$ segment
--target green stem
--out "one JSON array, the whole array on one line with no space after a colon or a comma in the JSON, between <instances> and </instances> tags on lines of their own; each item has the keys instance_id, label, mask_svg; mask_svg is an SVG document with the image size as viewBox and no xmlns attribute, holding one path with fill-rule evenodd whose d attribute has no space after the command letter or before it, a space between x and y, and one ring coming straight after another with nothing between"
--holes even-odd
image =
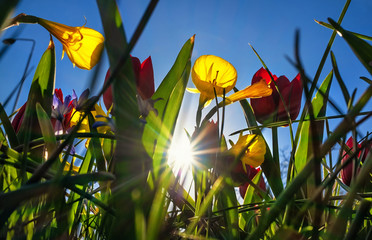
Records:
<instances>
[{"instance_id":1,"label":"green stem","mask_svg":"<svg viewBox=\"0 0 372 240\"><path fill-rule=\"evenodd\" d=\"M279 154L278 137L278 132L277 127L273 127L272 130L272 142L273 146L272 144L273 158L275 163L279 166Z\"/></svg>"}]
</instances>

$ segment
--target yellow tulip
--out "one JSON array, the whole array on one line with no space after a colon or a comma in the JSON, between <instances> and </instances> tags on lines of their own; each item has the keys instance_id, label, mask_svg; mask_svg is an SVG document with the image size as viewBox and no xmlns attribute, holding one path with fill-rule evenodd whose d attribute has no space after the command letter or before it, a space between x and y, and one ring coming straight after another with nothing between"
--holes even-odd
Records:
<instances>
[{"instance_id":1,"label":"yellow tulip","mask_svg":"<svg viewBox=\"0 0 372 240\"><path fill-rule=\"evenodd\" d=\"M104 37L98 32L93 29L82 26L83 27L72 27L62 24L39 18L38 19L38 23L45 28L55 37L61 42L63 47L62 59L65 51L71 61L75 67L75 65L80 68L89 70L95 66L98 62L101 56L103 48Z\"/></svg>"},{"instance_id":2,"label":"yellow tulip","mask_svg":"<svg viewBox=\"0 0 372 240\"><path fill-rule=\"evenodd\" d=\"M62 43L63 47L62 59L65 51L73 64L82 69L90 70L97 64L102 54L104 38L102 34L90 28L84 26L80 27L73 27L51 21L34 16L21 13L8 22L10 23L4 29L24 23L40 24Z\"/></svg>"},{"instance_id":3,"label":"yellow tulip","mask_svg":"<svg viewBox=\"0 0 372 240\"><path fill-rule=\"evenodd\" d=\"M264 139L259 135L251 134L247 134L249 135L240 136L236 144L229 149L229 152L233 154L236 157L241 156L240 160L244 163L249 165L255 168L259 166L263 163L265 154L266 154L266 145Z\"/></svg>"},{"instance_id":4,"label":"yellow tulip","mask_svg":"<svg viewBox=\"0 0 372 240\"><path fill-rule=\"evenodd\" d=\"M188 89L193 92L197 92L201 93L199 102L204 104L208 104L211 100L215 98L214 88L217 96L223 96L224 88L226 93L232 90L236 83L237 79L237 72L233 65L227 61L219 57L212 55L202 55L196 60L192 69L192 80L195 85L197 89Z\"/></svg>"}]
</instances>

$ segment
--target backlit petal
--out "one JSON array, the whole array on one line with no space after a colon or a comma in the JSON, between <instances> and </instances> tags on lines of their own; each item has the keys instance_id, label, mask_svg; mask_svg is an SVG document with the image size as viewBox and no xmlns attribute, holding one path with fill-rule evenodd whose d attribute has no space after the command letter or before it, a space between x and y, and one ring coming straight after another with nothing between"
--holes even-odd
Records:
<instances>
[{"instance_id":1,"label":"backlit petal","mask_svg":"<svg viewBox=\"0 0 372 240\"><path fill-rule=\"evenodd\" d=\"M261 136L253 134L247 134L249 135L240 136L236 144L230 148L229 152L230 152L236 157L237 157L243 152L244 152L240 160L244 163L256 168L262 164L264 160L264 158L266 151L266 145L264 140Z\"/></svg>"},{"instance_id":2,"label":"backlit petal","mask_svg":"<svg viewBox=\"0 0 372 240\"><path fill-rule=\"evenodd\" d=\"M101 56L103 48L104 37L98 32L93 29L82 26L83 27L72 27L62 24L39 18L39 24L45 28L55 37L63 44L63 50L68 56L71 62L75 65L80 68L89 70L95 66L98 62Z\"/></svg>"},{"instance_id":3,"label":"backlit petal","mask_svg":"<svg viewBox=\"0 0 372 240\"><path fill-rule=\"evenodd\" d=\"M226 104L232 103L243 99L250 98L259 98L269 96L272 94L272 90L269 86L264 80L260 80L260 81L253 84L254 85L249 86L246 88L233 94L227 98L226 99Z\"/></svg>"},{"instance_id":4,"label":"backlit petal","mask_svg":"<svg viewBox=\"0 0 372 240\"><path fill-rule=\"evenodd\" d=\"M196 60L192 69L192 79L196 87L204 96L205 100L214 99L215 97L214 88L217 96L222 96L225 88L225 94L232 90L236 83L237 78L237 74L236 70L232 64L221 58L213 55L203 55Z\"/></svg>"}]
</instances>

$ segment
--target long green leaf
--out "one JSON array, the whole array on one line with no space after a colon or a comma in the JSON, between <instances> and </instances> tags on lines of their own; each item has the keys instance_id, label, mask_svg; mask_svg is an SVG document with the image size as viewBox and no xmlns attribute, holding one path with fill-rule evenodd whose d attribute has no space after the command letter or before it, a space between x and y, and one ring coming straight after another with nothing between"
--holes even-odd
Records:
<instances>
[{"instance_id":1,"label":"long green leaf","mask_svg":"<svg viewBox=\"0 0 372 240\"><path fill-rule=\"evenodd\" d=\"M311 141L314 136L310 136L310 121L304 121L301 129L300 130L300 138L296 153L295 154L295 160L294 164L296 171L295 176L302 170L309 160L309 157L312 153L311 147L312 145ZM331 84L333 75L333 71L331 71L324 80L321 86L312 101L313 108L314 114L314 118L321 117L325 116L327 100ZM309 119L308 113L304 119ZM318 136L321 137L323 136Z\"/></svg>"},{"instance_id":2,"label":"long green leaf","mask_svg":"<svg viewBox=\"0 0 372 240\"><path fill-rule=\"evenodd\" d=\"M355 54L361 62L369 72L371 75L372 73L372 64L371 66L372 58L372 46L365 41L355 36L341 27L341 26L331 19L330 18L328 19L331 24L339 33L345 40L349 45L354 52Z\"/></svg>"},{"instance_id":3,"label":"long green leaf","mask_svg":"<svg viewBox=\"0 0 372 240\"><path fill-rule=\"evenodd\" d=\"M339 84L345 100L346 104L347 106L348 104L350 99L350 95L344 82L341 77L340 72L339 72L337 64L336 59L333 52L331 50L331 55L332 65L335 75L336 78Z\"/></svg>"},{"instance_id":4,"label":"long green leaf","mask_svg":"<svg viewBox=\"0 0 372 240\"><path fill-rule=\"evenodd\" d=\"M152 156L154 152L155 143L159 137L160 130L163 126L163 123L166 119L165 110L168 105L175 110L174 114L178 115L180 103L175 103L169 100L175 88L179 81L189 75L189 70L186 71L186 69L189 64L194 44L194 36L184 44L177 57L175 62L170 70L152 97L152 100L158 100L154 106L157 111L157 115L152 112L151 111L149 115L146 120L147 121L142 138L145 148L148 154ZM175 124L168 120L167 121L170 126L164 126L164 128L168 127L168 132L172 133L171 132L171 126Z\"/></svg>"},{"instance_id":5,"label":"long green leaf","mask_svg":"<svg viewBox=\"0 0 372 240\"><path fill-rule=\"evenodd\" d=\"M164 154L171 141L173 133L175 128L176 122L182 102L184 94L187 84L189 77L191 66L191 62L189 61L181 77L177 82L169 98L167 106L164 113L164 117L157 141L154 153L153 162L153 167L155 172L155 177L157 177L157 172L161 166L164 162Z\"/></svg>"},{"instance_id":6,"label":"long green leaf","mask_svg":"<svg viewBox=\"0 0 372 240\"><path fill-rule=\"evenodd\" d=\"M52 38L47 49L44 53L37 67L28 96L27 104L23 121L20 129L18 135L18 139L22 142L26 141L26 136L30 136L30 140L35 139L41 136L41 132L40 127L37 120L36 109L36 103L38 102L45 111L48 117L51 115L53 94L55 83L55 48Z\"/></svg>"}]
</instances>

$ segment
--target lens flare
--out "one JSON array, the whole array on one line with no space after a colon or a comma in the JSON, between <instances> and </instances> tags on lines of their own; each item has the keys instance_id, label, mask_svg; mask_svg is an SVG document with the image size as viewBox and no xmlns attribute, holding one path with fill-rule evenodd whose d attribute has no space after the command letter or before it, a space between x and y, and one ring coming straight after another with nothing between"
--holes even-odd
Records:
<instances>
[{"instance_id":1,"label":"lens flare","mask_svg":"<svg viewBox=\"0 0 372 240\"><path fill-rule=\"evenodd\" d=\"M192 147L187 137L177 137L179 138L174 138L168 151L168 163L173 169L177 171L181 170L183 172L187 171L190 167L193 161L194 161L193 156L193 152Z\"/></svg>"}]
</instances>

